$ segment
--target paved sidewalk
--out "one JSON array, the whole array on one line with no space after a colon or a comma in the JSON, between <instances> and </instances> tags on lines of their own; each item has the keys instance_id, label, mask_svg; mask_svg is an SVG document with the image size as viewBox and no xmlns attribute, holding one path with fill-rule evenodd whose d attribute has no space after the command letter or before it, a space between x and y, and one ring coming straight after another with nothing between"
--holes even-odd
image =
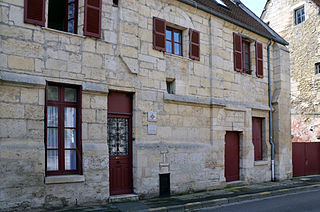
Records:
<instances>
[{"instance_id":1,"label":"paved sidewalk","mask_svg":"<svg viewBox=\"0 0 320 212\"><path fill-rule=\"evenodd\" d=\"M220 205L239 201L257 199L265 197L298 192L308 190L320 190L320 175L313 175L315 176L297 177L292 179L279 182L268 182L248 185L234 184L230 184L225 188L211 191L188 194L163 198L158 198L147 200L143 200L128 202L107 204L105 205L81 207L67 208L55 211L59 212L74 211L88 212L101 211L122 211L120 212L127 211L191 211L195 209Z\"/></svg>"}]
</instances>

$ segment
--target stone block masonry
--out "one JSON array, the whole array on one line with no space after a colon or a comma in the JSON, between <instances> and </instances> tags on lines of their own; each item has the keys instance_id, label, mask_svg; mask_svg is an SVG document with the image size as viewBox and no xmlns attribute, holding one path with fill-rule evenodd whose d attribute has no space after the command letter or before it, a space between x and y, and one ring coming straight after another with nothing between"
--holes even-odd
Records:
<instances>
[{"instance_id":1,"label":"stone block masonry","mask_svg":"<svg viewBox=\"0 0 320 212\"><path fill-rule=\"evenodd\" d=\"M106 202L110 196L110 171L108 137L108 95L113 92L122 92L129 93L133 96L132 127L132 174L133 192L143 198L159 197L159 174L169 173L171 194L175 194L220 188L226 185L225 170L225 136L227 131L235 131L239 133L240 160L239 177L245 183L267 181L271 179L269 133L266 123L264 127L263 144L263 161L258 162L254 161L254 147L252 141L252 117L261 117L268 123L268 86L267 51L268 39L189 5L176 1L159 0L137 1L133 0L119 1L119 7L112 6L112 1L102 0L101 19L101 39L83 35L84 19L84 1L79 1L78 32L74 34L48 28L48 24L42 27L23 22L24 4L20 1L3 0L0 4L0 179L0 210L21 210L37 208L59 208L64 206L98 204ZM50 176L46 175L45 115L47 82L80 87L81 93L81 146L82 174ZM278 89L280 94L274 128L279 144L278 150L279 178L291 178L291 167L288 143L290 136L286 132L290 131L287 103L289 78L286 71L289 64L288 53L283 46L275 44L271 46L271 64L272 92ZM234 71L233 54L233 32L240 33L263 44L263 78L256 77L256 64L252 54L252 75ZM153 16L166 20L167 25L181 30L182 46L182 56L159 51L153 48ZM200 31L200 61L189 59L189 28ZM158 121L150 123L147 118L148 112L156 112ZM156 125L157 134L148 134L148 127L151 123ZM174 94L167 93L167 84L171 79ZM45 2L47 11L50 0Z\"/></svg>"}]
</instances>

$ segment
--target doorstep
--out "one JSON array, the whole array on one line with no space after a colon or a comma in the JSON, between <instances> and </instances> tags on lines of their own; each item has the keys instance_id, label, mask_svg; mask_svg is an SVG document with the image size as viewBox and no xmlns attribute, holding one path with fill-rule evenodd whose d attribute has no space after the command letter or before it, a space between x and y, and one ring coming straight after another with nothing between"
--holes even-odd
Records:
<instances>
[{"instance_id":1,"label":"doorstep","mask_svg":"<svg viewBox=\"0 0 320 212\"><path fill-rule=\"evenodd\" d=\"M109 200L109 203L123 202L132 201L138 201L139 199L138 195L136 194L124 194L120 195L116 195L110 196L108 202Z\"/></svg>"},{"instance_id":2,"label":"doorstep","mask_svg":"<svg viewBox=\"0 0 320 212\"><path fill-rule=\"evenodd\" d=\"M234 187L241 186L245 185L245 182L241 180L236 180L238 181L234 181L226 182L226 188Z\"/></svg>"}]
</instances>

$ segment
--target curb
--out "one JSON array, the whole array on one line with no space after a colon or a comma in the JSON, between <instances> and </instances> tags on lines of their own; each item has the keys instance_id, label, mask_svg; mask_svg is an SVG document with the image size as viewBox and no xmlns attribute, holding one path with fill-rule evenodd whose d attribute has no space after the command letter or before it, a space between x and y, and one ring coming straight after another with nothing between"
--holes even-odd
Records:
<instances>
[{"instance_id":1,"label":"curb","mask_svg":"<svg viewBox=\"0 0 320 212\"><path fill-rule=\"evenodd\" d=\"M301 191L308 190L315 190L320 189L320 184L313 184L315 185L300 186L291 188L287 188L271 191L262 192L250 194L245 194L237 196L227 198L223 198L210 200L198 202L192 202L179 205L171 206L164 207L152 208L146 210L142 210L145 212L149 211L158 212L175 212L190 211L208 207L211 207L218 206L230 203L238 202L246 200L250 200L259 199L267 197L285 194L294 193Z\"/></svg>"}]
</instances>

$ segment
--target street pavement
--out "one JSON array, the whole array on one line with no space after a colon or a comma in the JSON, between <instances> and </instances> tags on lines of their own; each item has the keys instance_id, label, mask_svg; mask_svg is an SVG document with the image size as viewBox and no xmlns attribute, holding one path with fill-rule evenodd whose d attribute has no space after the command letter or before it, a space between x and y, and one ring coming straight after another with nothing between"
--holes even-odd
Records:
<instances>
[{"instance_id":1,"label":"street pavement","mask_svg":"<svg viewBox=\"0 0 320 212\"><path fill-rule=\"evenodd\" d=\"M208 212L268 212L272 211L281 212L320 212L320 189L318 190L305 191L291 194L287 194L265 198L257 200L244 201L236 203L226 204L226 205L207 208L197 210L195 211Z\"/></svg>"},{"instance_id":2,"label":"street pavement","mask_svg":"<svg viewBox=\"0 0 320 212\"><path fill-rule=\"evenodd\" d=\"M277 182L268 182L246 185L240 182L228 184L224 189L218 189L214 190L187 194L167 197L165 198L158 198L117 203L111 203L103 205L98 205L73 207L56 210L53 210L57 212L73 212L77 211L84 212L109 211L111 212L140 211L194 211L200 209L208 208L218 206L246 201L264 199L270 197L305 192L310 191L310 192L314 191L318 195L316 191L320 191L320 175L313 175L315 176L296 177L290 180L286 180ZM318 196L318 201L320 204L320 196ZM246 212L251 210L242 210ZM300 201L296 201L297 205ZM318 211L320 211L320 207L318 207ZM292 210L296 212L300 210Z\"/></svg>"}]
</instances>

